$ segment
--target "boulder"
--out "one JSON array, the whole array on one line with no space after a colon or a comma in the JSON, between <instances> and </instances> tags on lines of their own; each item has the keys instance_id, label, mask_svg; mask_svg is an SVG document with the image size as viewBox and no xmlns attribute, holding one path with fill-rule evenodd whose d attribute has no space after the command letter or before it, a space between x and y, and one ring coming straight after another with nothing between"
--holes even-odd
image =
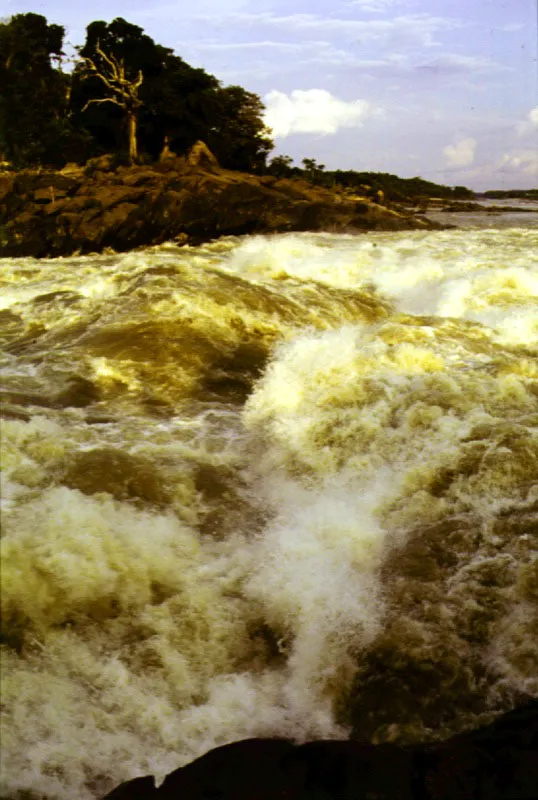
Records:
<instances>
[{"instance_id":1,"label":"boulder","mask_svg":"<svg viewBox=\"0 0 538 800\"><path fill-rule=\"evenodd\" d=\"M104 171L106 172L114 170L118 165L118 157L114 154L106 154L88 159L85 165L86 172L90 171Z\"/></svg>"},{"instance_id":2,"label":"boulder","mask_svg":"<svg viewBox=\"0 0 538 800\"><path fill-rule=\"evenodd\" d=\"M217 159L206 144L199 139L190 149L187 155L187 163L192 166L209 166L213 165L218 167L218 163Z\"/></svg>"},{"instance_id":3,"label":"boulder","mask_svg":"<svg viewBox=\"0 0 538 800\"><path fill-rule=\"evenodd\" d=\"M532 700L527 705L501 716L488 726L453 737L443 742L409 746L390 744L373 745L352 741L319 741L298 745L282 739L249 739L214 749L193 762L171 773L157 789L152 777L137 778L122 784L106 796L105 800L236 800L358 800L513 800L535 800L538 796L538 700Z\"/></svg>"},{"instance_id":4,"label":"boulder","mask_svg":"<svg viewBox=\"0 0 538 800\"><path fill-rule=\"evenodd\" d=\"M35 190L33 196L33 200L35 203L46 204L53 202L54 194L50 186L49 188L40 188Z\"/></svg>"}]
</instances>

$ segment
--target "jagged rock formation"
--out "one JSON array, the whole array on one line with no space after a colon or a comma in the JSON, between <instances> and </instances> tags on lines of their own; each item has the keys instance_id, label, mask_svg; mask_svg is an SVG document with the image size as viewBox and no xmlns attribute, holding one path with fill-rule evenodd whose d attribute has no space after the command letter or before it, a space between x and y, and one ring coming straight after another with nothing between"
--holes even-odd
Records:
<instances>
[{"instance_id":1,"label":"jagged rock formation","mask_svg":"<svg viewBox=\"0 0 538 800\"><path fill-rule=\"evenodd\" d=\"M189 158L172 157L150 166L114 166L109 157L94 158L84 169L72 166L61 171L26 171L16 174L0 173L0 257L17 256L53 257L77 253L99 252L106 248L124 251L176 239L196 243L223 235L314 230L339 231L390 230L439 227L432 223L376 205L364 199L360 201L302 181L258 176L224 170L211 160L211 153L200 146Z\"/></svg>"},{"instance_id":2,"label":"jagged rock formation","mask_svg":"<svg viewBox=\"0 0 538 800\"><path fill-rule=\"evenodd\" d=\"M140 777L122 784L111 792L105 800L197 800L212 798L220 800L387 800L535 800L538 796L538 701L534 700L523 707L502 716L486 727L459 735L440 743L402 747L392 744L374 745L348 741L321 741L298 745L279 739L250 739L215 749L190 764L171 773L157 789L152 777Z\"/></svg>"},{"instance_id":3,"label":"jagged rock formation","mask_svg":"<svg viewBox=\"0 0 538 800\"><path fill-rule=\"evenodd\" d=\"M192 166L208 165L219 166L216 158L206 144L203 141L199 140L191 147L187 156L187 163Z\"/></svg>"}]
</instances>

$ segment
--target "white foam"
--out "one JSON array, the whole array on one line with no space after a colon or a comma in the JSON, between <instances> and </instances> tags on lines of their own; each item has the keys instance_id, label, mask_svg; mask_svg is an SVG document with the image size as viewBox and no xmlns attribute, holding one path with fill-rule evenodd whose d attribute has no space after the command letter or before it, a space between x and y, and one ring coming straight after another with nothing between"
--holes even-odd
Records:
<instances>
[{"instance_id":1,"label":"white foam","mask_svg":"<svg viewBox=\"0 0 538 800\"><path fill-rule=\"evenodd\" d=\"M514 329L515 339L509 339L510 316L523 314L535 319L538 296L538 231L516 229L508 231L453 231L430 234L420 232L400 235L378 234L373 237L354 237L334 236L328 241L325 235L290 235L273 240L256 237L246 241L233 251L224 268L252 279L273 280L285 277L319 281L336 287L355 288L374 287L383 295L393 299L398 309L407 313L453 317L502 327L500 342L526 343ZM531 323L525 331L535 343L537 332Z\"/></svg>"},{"instance_id":2,"label":"white foam","mask_svg":"<svg viewBox=\"0 0 538 800\"><path fill-rule=\"evenodd\" d=\"M75 369L96 382L108 398L87 409L48 409L28 422L9 419L4 425L5 471L9 493L4 511L2 600L6 624L3 754L5 791L28 790L62 799L100 797L122 780L149 772L161 777L212 747L248 736L345 737L350 731L337 717L366 658L396 618L393 646L420 664L449 641L455 656L493 672L490 699L534 688L532 632L536 601L529 576L512 577L513 564L527 564L533 533L510 535L510 523L531 512L538 444L535 383L538 369L531 348L536 336L535 232L448 231L364 236L297 235L222 241L199 249L165 246L134 254L11 264L13 282L32 282L31 293L85 289L80 320L44 304L33 310L23 297L17 307L30 325L37 320L53 333L37 367L26 355L8 368L24 387ZM89 496L61 484L74 458L98 448L115 448L152 464L169 500L120 502L104 491ZM228 356L243 342L263 342L271 359L244 409L194 393L188 403L184 400L217 352ZM459 562L445 583L384 574L387 559L410 540L451 520L461 520ZM85 351L82 330L127 329L136 315L163 339L149 342L157 363ZM472 626L474 610L483 608L488 570L502 570L509 555L508 577L496 596L508 603L506 621L494 621L483 649L462 639L457 622ZM348 298L376 294L389 298L396 311L374 324ZM163 416L144 404L161 386L171 387ZM403 597L427 597L399 614L394 585ZM188 353L193 331L201 344ZM350 290L341 296L326 286Z\"/></svg>"}]
</instances>

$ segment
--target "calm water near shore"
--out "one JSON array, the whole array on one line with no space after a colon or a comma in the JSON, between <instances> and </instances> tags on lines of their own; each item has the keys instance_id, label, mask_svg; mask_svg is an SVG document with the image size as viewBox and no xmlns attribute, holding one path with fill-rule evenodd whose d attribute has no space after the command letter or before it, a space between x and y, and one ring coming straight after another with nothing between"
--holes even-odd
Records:
<instances>
[{"instance_id":1,"label":"calm water near shore","mask_svg":"<svg viewBox=\"0 0 538 800\"><path fill-rule=\"evenodd\" d=\"M534 200L513 198L492 199L485 198L476 201L487 213L479 211L471 212L441 212L430 209L427 213L427 217L442 224L455 225L459 228L472 228L476 229L493 228L500 229L513 228L517 226L538 229L538 202ZM495 210L500 207L508 207L513 209L509 212L499 212Z\"/></svg>"},{"instance_id":2,"label":"calm water near shore","mask_svg":"<svg viewBox=\"0 0 538 800\"><path fill-rule=\"evenodd\" d=\"M0 262L3 411L2 563L3 663L2 797L12 798L25 789L40 797L89 800L138 774L163 775L217 745L251 736L285 736L300 740L354 736L377 742L433 740L485 722L538 692L538 215L461 215L465 229L360 235L302 234L224 239L195 248L166 245L137 252L46 260L6 259Z\"/></svg>"}]
</instances>

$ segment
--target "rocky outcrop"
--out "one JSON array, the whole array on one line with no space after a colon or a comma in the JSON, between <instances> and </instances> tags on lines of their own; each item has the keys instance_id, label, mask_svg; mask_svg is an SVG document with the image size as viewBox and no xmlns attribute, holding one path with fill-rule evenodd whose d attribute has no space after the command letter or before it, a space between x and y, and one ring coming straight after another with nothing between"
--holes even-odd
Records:
<instances>
[{"instance_id":1,"label":"rocky outcrop","mask_svg":"<svg viewBox=\"0 0 538 800\"><path fill-rule=\"evenodd\" d=\"M535 800L538 796L538 701L534 700L524 707L504 715L485 728L459 735L441 743L403 747L391 744L374 745L348 741L321 741L298 745L279 739L250 739L215 749L190 764L171 773L157 789L152 777L141 777L120 785L107 796L106 800L197 800L212 798L223 800L308 800L361 800L365 798L372 800Z\"/></svg>"},{"instance_id":2,"label":"rocky outcrop","mask_svg":"<svg viewBox=\"0 0 538 800\"><path fill-rule=\"evenodd\" d=\"M223 170L200 148L196 158L169 158L150 166L114 166L112 158L93 159L84 169L70 164L62 172L32 171L0 175L0 256L60 256L78 252L99 252L106 248L122 251L172 240L199 242L223 235L314 230L339 231L390 230L437 227L432 223L387 209L363 199L359 200L299 181L258 176Z\"/></svg>"},{"instance_id":3,"label":"rocky outcrop","mask_svg":"<svg viewBox=\"0 0 538 800\"><path fill-rule=\"evenodd\" d=\"M218 166L218 161L214 155L203 141L199 140L190 148L187 157L187 163L192 166L209 165Z\"/></svg>"}]
</instances>

